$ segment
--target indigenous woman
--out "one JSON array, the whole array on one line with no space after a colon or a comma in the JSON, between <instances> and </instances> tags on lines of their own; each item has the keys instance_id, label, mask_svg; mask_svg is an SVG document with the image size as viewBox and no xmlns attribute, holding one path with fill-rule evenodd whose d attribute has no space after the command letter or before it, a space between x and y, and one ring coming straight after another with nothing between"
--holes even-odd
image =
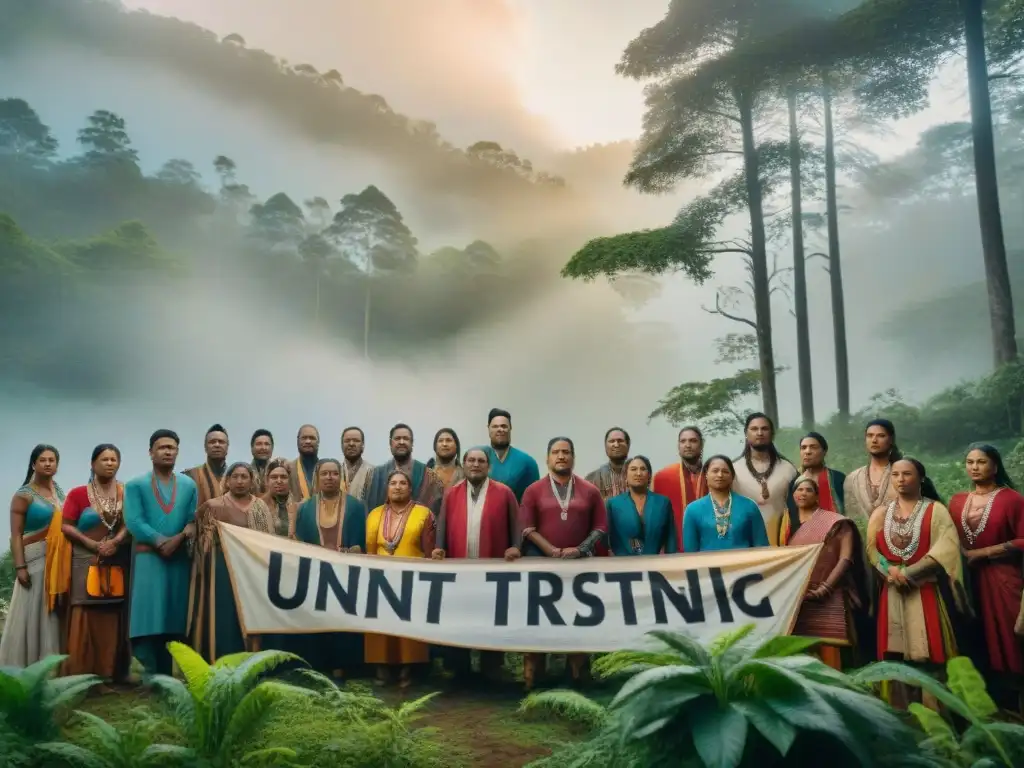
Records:
<instances>
[{"instance_id":1,"label":"indigenous woman","mask_svg":"<svg viewBox=\"0 0 1024 768\"><path fill-rule=\"evenodd\" d=\"M1005 469L999 452L990 445L974 444L966 456L966 471L973 485L972 492L955 494L950 503L951 513L969 569L968 576L976 610L980 615L988 658L988 665L992 672L1019 676L1024 674L1024 645L1014 633L1014 624L1020 611L1024 586L1022 571L1024 544L1024 498L1015 489Z\"/></svg>"},{"instance_id":2,"label":"indigenous woman","mask_svg":"<svg viewBox=\"0 0 1024 768\"><path fill-rule=\"evenodd\" d=\"M433 444L434 456L426 462L426 467L433 470L443 485L445 490L464 478L464 472L460 462L461 449L459 438L452 428L442 428L436 433Z\"/></svg>"},{"instance_id":3,"label":"indigenous woman","mask_svg":"<svg viewBox=\"0 0 1024 768\"><path fill-rule=\"evenodd\" d=\"M927 476L924 466L914 459L903 458L893 463L891 481L898 495L896 499L876 509L869 518L867 552L870 564L881 578L877 615L877 651L879 659L894 659L930 667L940 673L948 659L959 654L957 632L964 599L961 582L961 560L960 545L952 519ZM904 709L911 694L904 686L892 684L891 703Z\"/></svg>"},{"instance_id":4,"label":"indigenous woman","mask_svg":"<svg viewBox=\"0 0 1024 768\"><path fill-rule=\"evenodd\" d=\"M824 544L812 570L807 590L793 630L793 635L822 638L823 643L817 651L824 662L837 670L843 667L839 648L855 648L857 635L853 618L866 606L864 590L864 571L859 533L853 522L834 511L825 509L820 504L820 490L815 478L804 477L797 480L793 492L793 500L798 513L792 535L788 537L788 546Z\"/></svg>"},{"instance_id":5,"label":"indigenous woman","mask_svg":"<svg viewBox=\"0 0 1024 768\"><path fill-rule=\"evenodd\" d=\"M609 546L613 556L654 555L664 552L670 554L676 552L677 536L675 532L673 511L668 497L649 491L652 469L650 462L645 456L636 456L626 461L625 470L627 491L606 500Z\"/></svg>"},{"instance_id":6,"label":"indigenous woman","mask_svg":"<svg viewBox=\"0 0 1024 768\"><path fill-rule=\"evenodd\" d=\"M269 460L265 470L265 478L266 492L262 499L269 509L271 522L271 531L274 535L296 538L295 527L299 503L291 494L290 463L287 459L279 457Z\"/></svg>"},{"instance_id":7,"label":"indigenous woman","mask_svg":"<svg viewBox=\"0 0 1024 768\"><path fill-rule=\"evenodd\" d=\"M821 510L844 514L844 494L845 474L826 466L828 444L824 436L816 432L810 432L800 441L801 475L791 483L787 500L787 513L782 517L779 539L780 545L785 546L791 534L799 526L799 508L794 497L797 484L804 478L813 478L818 489L818 505Z\"/></svg>"},{"instance_id":8,"label":"indigenous woman","mask_svg":"<svg viewBox=\"0 0 1024 768\"><path fill-rule=\"evenodd\" d=\"M704 464L703 471L709 490L708 495L689 504L684 512L683 552L690 553L770 546L762 513L756 502L733 491L735 472L732 460L722 454L710 458Z\"/></svg>"},{"instance_id":9,"label":"indigenous woman","mask_svg":"<svg viewBox=\"0 0 1024 768\"><path fill-rule=\"evenodd\" d=\"M387 478L387 502L371 511L366 522L366 552L370 555L415 558L424 558L435 549L435 521L430 509L411 500L411 479L401 470L393 470ZM390 667L400 666L400 687L406 688L412 683L411 665L430 663L430 650L427 644L410 639L374 634L366 634L366 663L378 665L378 682L387 683L390 678Z\"/></svg>"},{"instance_id":10,"label":"indigenous woman","mask_svg":"<svg viewBox=\"0 0 1024 768\"><path fill-rule=\"evenodd\" d=\"M62 560L59 551L56 556L51 552L64 541L60 530L63 493L54 480L59 462L59 453L53 446L42 444L36 446L31 453L25 482L12 498L10 509L11 547L16 579L3 633L0 637L0 666L24 667L61 651L61 635L58 614L54 612L56 595L60 594L62 574L55 572Z\"/></svg>"},{"instance_id":11,"label":"indigenous woman","mask_svg":"<svg viewBox=\"0 0 1024 768\"><path fill-rule=\"evenodd\" d=\"M265 502L252 494L253 472L246 462L236 462L230 466L225 474L227 493L210 500L197 509L197 549L193 563L191 598L196 610L191 632L193 647L211 663L223 656L246 650L246 643L239 620L228 568L219 539L218 522L268 533L272 532L270 514Z\"/></svg>"},{"instance_id":12,"label":"indigenous woman","mask_svg":"<svg viewBox=\"0 0 1024 768\"><path fill-rule=\"evenodd\" d=\"M68 656L64 668L65 674L95 674L107 680L119 682L126 678L130 667L131 655L128 637L126 588L128 584L131 560L130 539L123 517L124 487L115 479L122 459L119 449L111 444L101 444L92 451L90 483L70 490L63 506L63 534L73 544L68 627Z\"/></svg>"},{"instance_id":13,"label":"indigenous woman","mask_svg":"<svg viewBox=\"0 0 1024 768\"><path fill-rule=\"evenodd\" d=\"M359 554L366 540L366 516L364 503L341 490L343 464L337 459L328 458L319 460L315 468L313 495L299 507L294 536L300 541L340 552ZM334 633L301 635L296 637L296 650L314 669L341 677L346 670L350 671L363 664L364 646L362 633Z\"/></svg>"}]
</instances>

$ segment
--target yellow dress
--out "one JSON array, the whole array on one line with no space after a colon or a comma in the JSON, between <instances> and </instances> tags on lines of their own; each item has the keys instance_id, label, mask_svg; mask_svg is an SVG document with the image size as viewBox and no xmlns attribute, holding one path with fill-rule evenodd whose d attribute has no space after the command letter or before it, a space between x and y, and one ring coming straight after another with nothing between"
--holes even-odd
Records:
<instances>
[{"instance_id":1,"label":"yellow dress","mask_svg":"<svg viewBox=\"0 0 1024 768\"><path fill-rule=\"evenodd\" d=\"M383 524L384 506L377 507L368 516L366 526L366 553L370 555L421 558L426 556L421 544L424 531L432 522L432 513L429 508L417 504L410 510L405 529L393 555L388 552ZM409 664L426 663L430 661L429 645L415 640L385 635L366 633L365 638L365 660L367 664L405 665Z\"/></svg>"}]
</instances>

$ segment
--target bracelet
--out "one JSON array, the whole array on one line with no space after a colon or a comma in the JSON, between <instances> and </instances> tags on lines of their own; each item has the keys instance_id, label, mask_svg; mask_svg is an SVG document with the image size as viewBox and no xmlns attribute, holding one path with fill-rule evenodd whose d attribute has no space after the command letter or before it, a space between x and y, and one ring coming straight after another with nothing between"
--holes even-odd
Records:
<instances>
[{"instance_id":1,"label":"bracelet","mask_svg":"<svg viewBox=\"0 0 1024 768\"><path fill-rule=\"evenodd\" d=\"M28 570L27 565L16 565L14 569L16 571L24 570Z\"/></svg>"}]
</instances>

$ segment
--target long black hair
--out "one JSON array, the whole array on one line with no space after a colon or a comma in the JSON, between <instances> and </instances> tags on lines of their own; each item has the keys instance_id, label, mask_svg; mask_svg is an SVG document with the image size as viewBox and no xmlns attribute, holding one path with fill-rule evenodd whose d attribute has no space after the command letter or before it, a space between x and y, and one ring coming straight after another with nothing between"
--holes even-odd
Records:
<instances>
[{"instance_id":1,"label":"long black hair","mask_svg":"<svg viewBox=\"0 0 1024 768\"><path fill-rule=\"evenodd\" d=\"M1008 488L1015 491L1015 485L1006 470L1000 453L997 448L989 444L980 443L972 443L968 448L967 454L976 450L982 452L996 466L996 471L994 480L997 487Z\"/></svg>"},{"instance_id":2,"label":"long black hair","mask_svg":"<svg viewBox=\"0 0 1024 768\"><path fill-rule=\"evenodd\" d=\"M426 463L426 468L434 468L436 465L436 453L438 441L442 435L447 434L451 435L456 445L456 451L453 463L457 466L461 466L461 443L457 434L453 428L444 427L438 430L435 435L433 441L433 450L435 454Z\"/></svg>"},{"instance_id":3,"label":"long black hair","mask_svg":"<svg viewBox=\"0 0 1024 768\"><path fill-rule=\"evenodd\" d=\"M30 455L27 473L23 485L28 485L34 476L34 465L41 455L48 451L54 453L58 467L60 460L60 456L59 452L54 446L47 444L38 444L33 449Z\"/></svg>"},{"instance_id":4,"label":"long black hair","mask_svg":"<svg viewBox=\"0 0 1024 768\"><path fill-rule=\"evenodd\" d=\"M744 424L744 434L754 420L763 419L768 422L771 433L771 441L765 450L769 455L769 466L767 472L768 475L772 474L777 464L781 461L787 460L777 449L774 442L774 438L776 433L776 428L773 420L766 414L762 412L752 412L746 418ZM753 449L749 441L745 438L745 442L743 451L741 455L744 460L749 464L751 455Z\"/></svg>"}]
</instances>

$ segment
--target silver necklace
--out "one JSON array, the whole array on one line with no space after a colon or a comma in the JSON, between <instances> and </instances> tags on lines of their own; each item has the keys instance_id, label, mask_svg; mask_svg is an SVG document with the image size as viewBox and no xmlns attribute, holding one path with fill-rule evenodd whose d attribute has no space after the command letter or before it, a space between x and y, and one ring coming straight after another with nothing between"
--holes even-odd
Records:
<instances>
[{"instance_id":1,"label":"silver necklace","mask_svg":"<svg viewBox=\"0 0 1024 768\"><path fill-rule=\"evenodd\" d=\"M920 545L922 510L924 506L924 498L918 500L918 501L910 515L906 518L898 518L895 513L899 502L895 500L888 505L883 528L885 542L890 551L905 562L913 557ZM911 539L906 547L897 547L894 542L894 535L902 539Z\"/></svg>"},{"instance_id":2,"label":"silver necklace","mask_svg":"<svg viewBox=\"0 0 1024 768\"><path fill-rule=\"evenodd\" d=\"M115 480L114 485L114 493L112 498L104 496L100 493L100 489L98 485L95 481L89 481L92 488L94 498L100 508L96 511L100 513L101 521L111 534L117 526L119 517L117 498L117 485Z\"/></svg>"},{"instance_id":3,"label":"silver necklace","mask_svg":"<svg viewBox=\"0 0 1024 768\"><path fill-rule=\"evenodd\" d=\"M552 476L548 475L551 486L552 492L561 510L560 517L562 521L568 521L568 510L571 502L574 485L574 480L571 475L568 482L566 495L564 501L559 492L558 485Z\"/></svg>"},{"instance_id":4,"label":"silver necklace","mask_svg":"<svg viewBox=\"0 0 1024 768\"><path fill-rule=\"evenodd\" d=\"M731 510L732 494L730 493L725 503L720 505L712 496L711 499L713 506L716 530L720 539L724 539L727 535L731 527Z\"/></svg>"},{"instance_id":5,"label":"silver necklace","mask_svg":"<svg viewBox=\"0 0 1024 768\"><path fill-rule=\"evenodd\" d=\"M967 541L969 545L973 546L985 529L992 509L995 497L1003 488L997 488L989 493L980 519L977 528L971 531L968 521L968 514L973 506L974 492L969 493L964 505L961 515L961 527L964 532Z\"/></svg>"}]
</instances>

